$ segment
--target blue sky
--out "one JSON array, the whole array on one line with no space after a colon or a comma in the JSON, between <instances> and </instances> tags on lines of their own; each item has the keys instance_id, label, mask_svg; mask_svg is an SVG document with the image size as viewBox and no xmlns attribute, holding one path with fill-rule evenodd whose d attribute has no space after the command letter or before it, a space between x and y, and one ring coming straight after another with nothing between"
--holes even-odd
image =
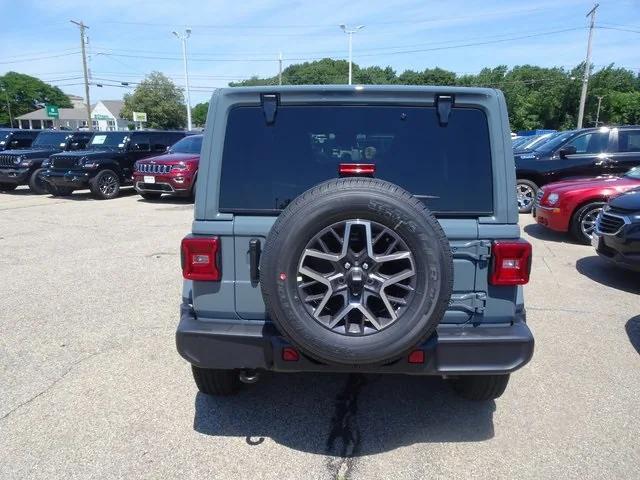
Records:
<instances>
[{"instance_id":1,"label":"blue sky","mask_svg":"<svg viewBox=\"0 0 640 480\"><path fill-rule=\"evenodd\" d=\"M373 65L390 66L398 72L408 69L420 70L437 66L461 73L475 73L485 66L529 64L570 68L583 60L585 56L588 20L584 17L594 2L582 0L483 0L436 1L426 0L367 1L293 1L271 0L246 1L104 0L100 2L61 0L1 0L4 21L0 36L0 73L12 70L37 76L72 94L83 95L78 30L69 19L83 20L88 26L90 61L93 83L102 83L104 87L91 86L92 100L121 98L128 88L105 86L125 81L133 85L154 69L163 72L180 85L184 84L180 43L170 32L191 27L193 32L188 44L193 104L208 99L213 88L254 75L276 75L278 52L282 52L285 66L300 59L312 59L324 57L347 58L347 37L337 26L342 23L366 25L354 38L354 61L363 66ZM600 0L595 33L592 62L598 67L613 63L640 72L640 0Z\"/></svg>"}]
</instances>

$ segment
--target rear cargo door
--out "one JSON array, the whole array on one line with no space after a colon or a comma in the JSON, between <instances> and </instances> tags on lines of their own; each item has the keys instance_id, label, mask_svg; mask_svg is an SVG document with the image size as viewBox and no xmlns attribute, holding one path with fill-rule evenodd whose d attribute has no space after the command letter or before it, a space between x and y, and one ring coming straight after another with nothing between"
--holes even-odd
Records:
<instances>
[{"instance_id":1,"label":"rear cargo door","mask_svg":"<svg viewBox=\"0 0 640 480\"><path fill-rule=\"evenodd\" d=\"M256 275L256 246L263 247L270 228L281 211L302 192L325 180L338 177L339 165L346 163L370 163L375 165L375 177L397 184L421 199L437 216L449 239L454 262L454 294L444 322L467 322L482 314L487 294L486 275L491 246L478 235L478 218L493 215L493 180L488 121L485 110L471 106L451 108L450 112L430 106L330 105L281 105L270 120L261 106L240 106L232 108L228 115L221 174L219 212L233 215L235 290L236 315L248 319L265 319L265 309ZM484 277L484 283L478 281L479 276Z\"/></svg>"}]
</instances>

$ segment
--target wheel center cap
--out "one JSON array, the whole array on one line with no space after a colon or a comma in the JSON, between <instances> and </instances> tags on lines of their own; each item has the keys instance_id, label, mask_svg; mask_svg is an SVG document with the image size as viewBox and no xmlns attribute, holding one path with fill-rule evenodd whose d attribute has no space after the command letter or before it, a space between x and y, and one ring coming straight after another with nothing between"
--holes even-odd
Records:
<instances>
[{"instance_id":1,"label":"wheel center cap","mask_svg":"<svg viewBox=\"0 0 640 480\"><path fill-rule=\"evenodd\" d=\"M359 267L352 267L347 274L347 282L349 286L350 290L353 294L359 294L363 289L366 279L366 273Z\"/></svg>"}]
</instances>

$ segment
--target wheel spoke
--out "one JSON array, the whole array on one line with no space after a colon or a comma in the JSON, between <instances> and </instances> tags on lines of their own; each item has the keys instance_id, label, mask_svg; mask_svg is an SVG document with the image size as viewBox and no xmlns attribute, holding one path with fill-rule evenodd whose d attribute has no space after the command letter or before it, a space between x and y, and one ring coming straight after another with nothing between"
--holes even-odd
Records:
<instances>
[{"instance_id":1,"label":"wheel spoke","mask_svg":"<svg viewBox=\"0 0 640 480\"><path fill-rule=\"evenodd\" d=\"M399 252L387 255L383 255L375 257L374 258L376 262L381 263L389 262L398 260L407 259L411 258L412 256L411 252L407 251Z\"/></svg>"},{"instance_id":2,"label":"wheel spoke","mask_svg":"<svg viewBox=\"0 0 640 480\"><path fill-rule=\"evenodd\" d=\"M305 249L305 255L317 258L324 260L328 260L334 262L339 261L342 257L339 255L322 252L314 249Z\"/></svg>"},{"instance_id":3,"label":"wheel spoke","mask_svg":"<svg viewBox=\"0 0 640 480\"><path fill-rule=\"evenodd\" d=\"M321 248L324 253L329 253L330 250L329 249L325 242L323 241L321 237L318 237L318 242Z\"/></svg>"}]
</instances>

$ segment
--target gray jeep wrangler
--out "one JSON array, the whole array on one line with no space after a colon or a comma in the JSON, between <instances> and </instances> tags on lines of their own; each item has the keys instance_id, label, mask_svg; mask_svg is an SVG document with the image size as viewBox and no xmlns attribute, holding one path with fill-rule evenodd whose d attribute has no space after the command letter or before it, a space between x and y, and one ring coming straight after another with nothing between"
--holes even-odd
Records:
<instances>
[{"instance_id":1,"label":"gray jeep wrangler","mask_svg":"<svg viewBox=\"0 0 640 480\"><path fill-rule=\"evenodd\" d=\"M230 394L256 380L261 371L292 372L368 372L442 376L465 398L487 400L501 396L511 374L532 358L534 341L526 322L522 286L528 281L531 262L531 245L520 238L515 190L515 171L505 99L500 91L470 87L324 86L237 88L217 90L211 98L200 164L192 233L182 241L181 253L184 282L180 320L176 337L178 352L190 363L198 389L205 394Z\"/></svg>"}]
</instances>

